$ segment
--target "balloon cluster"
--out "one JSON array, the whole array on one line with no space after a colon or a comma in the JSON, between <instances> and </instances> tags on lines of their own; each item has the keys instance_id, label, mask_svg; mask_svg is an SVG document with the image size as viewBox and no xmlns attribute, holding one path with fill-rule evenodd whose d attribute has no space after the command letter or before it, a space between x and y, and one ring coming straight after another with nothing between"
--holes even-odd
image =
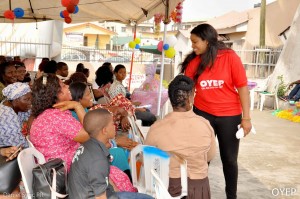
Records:
<instances>
[{"instance_id":1,"label":"balloon cluster","mask_svg":"<svg viewBox=\"0 0 300 199\"><path fill-rule=\"evenodd\" d=\"M174 11L172 11L171 16L170 16L172 20L174 23L179 23L179 25L182 21L182 11L183 9L182 2L179 2L176 7Z\"/></svg>"},{"instance_id":2,"label":"balloon cluster","mask_svg":"<svg viewBox=\"0 0 300 199\"><path fill-rule=\"evenodd\" d=\"M140 49L140 45L141 39L139 38L135 38L134 41L130 41L129 44L128 44L131 49Z\"/></svg>"},{"instance_id":3,"label":"balloon cluster","mask_svg":"<svg viewBox=\"0 0 300 199\"><path fill-rule=\"evenodd\" d=\"M154 19L155 25L154 32L155 34L159 34L160 32L160 25L163 19L164 19L164 15L162 14L154 14Z\"/></svg>"},{"instance_id":4,"label":"balloon cluster","mask_svg":"<svg viewBox=\"0 0 300 199\"><path fill-rule=\"evenodd\" d=\"M21 8L16 8L13 10L6 10L4 13L4 17L7 19L14 20L16 18L22 18L24 15L24 10Z\"/></svg>"},{"instance_id":5,"label":"balloon cluster","mask_svg":"<svg viewBox=\"0 0 300 199\"><path fill-rule=\"evenodd\" d=\"M72 20L70 16L70 14L74 14L78 13L79 9L78 5L79 1L80 0L61 0L61 2L62 6L66 8L66 9L60 12L60 17L65 19L64 20L64 21L69 24L70 22L71 24Z\"/></svg>"},{"instance_id":6,"label":"balloon cluster","mask_svg":"<svg viewBox=\"0 0 300 199\"><path fill-rule=\"evenodd\" d=\"M160 41L157 46L157 50L161 52L163 51L161 50L164 50L165 56L169 58L173 58L175 56L176 52L174 48L175 45L177 41L177 38L175 36L171 36L166 38L165 43L162 42L164 41Z\"/></svg>"}]
</instances>

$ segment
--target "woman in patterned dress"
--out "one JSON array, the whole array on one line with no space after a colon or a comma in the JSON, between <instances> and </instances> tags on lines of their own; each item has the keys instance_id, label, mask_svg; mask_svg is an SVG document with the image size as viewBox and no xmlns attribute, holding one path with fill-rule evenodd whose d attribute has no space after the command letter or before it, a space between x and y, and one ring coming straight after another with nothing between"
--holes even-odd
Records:
<instances>
[{"instance_id":1,"label":"woman in patterned dress","mask_svg":"<svg viewBox=\"0 0 300 199\"><path fill-rule=\"evenodd\" d=\"M22 147L28 147L28 143L27 143L25 138L21 133L23 122L27 121L30 114L31 102L32 99L31 94L31 90L28 84L24 83L17 82L12 84L11 84L6 87L2 90L5 99L0 105L0 147L13 146L17 146L22 145Z\"/></svg>"},{"instance_id":2,"label":"woman in patterned dress","mask_svg":"<svg viewBox=\"0 0 300 199\"><path fill-rule=\"evenodd\" d=\"M17 157L18 153L15 153L18 149L20 145L23 148L29 146L25 138L21 132L23 121L27 120L30 114L31 102L31 91L27 83L22 83L18 82L16 83L10 84L2 90L5 99L0 105L0 155L8 158L9 161ZM21 199L18 185L11 194L0 194L0 199L10 198Z\"/></svg>"},{"instance_id":3,"label":"woman in patterned dress","mask_svg":"<svg viewBox=\"0 0 300 199\"><path fill-rule=\"evenodd\" d=\"M32 113L35 118L31 125L30 134L30 139L35 147L44 155L46 160L53 158L60 158L65 161L68 169L69 170L75 152L80 144L88 140L89 136L83 128L82 124L85 113L84 109L80 103L72 100L71 94L69 90L69 86L64 84L60 79L53 74L43 74L43 76L37 79L33 85L32 93L33 91ZM74 118L69 110L70 109L74 109L78 115L79 121Z\"/></svg>"}]
</instances>

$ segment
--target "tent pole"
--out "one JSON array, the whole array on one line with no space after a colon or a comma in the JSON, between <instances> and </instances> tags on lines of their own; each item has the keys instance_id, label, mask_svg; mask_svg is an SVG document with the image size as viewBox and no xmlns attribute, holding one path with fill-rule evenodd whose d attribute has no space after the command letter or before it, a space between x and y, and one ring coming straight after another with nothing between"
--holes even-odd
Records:
<instances>
[{"instance_id":1,"label":"tent pole","mask_svg":"<svg viewBox=\"0 0 300 199\"><path fill-rule=\"evenodd\" d=\"M158 96L157 112L157 116L161 118L162 118L160 106L161 106L162 88L163 84L164 68L164 64L165 58L164 53L164 49L162 49L161 63L160 78L160 82ZM164 43L166 38L167 26L169 22L169 0L166 0L165 3L165 13L164 28L163 39L163 43Z\"/></svg>"},{"instance_id":2,"label":"tent pole","mask_svg":"<svg viewBox=\"0 0 300 199\"><path fill-rule=\"evenodd\" d=\"M132 52L131 64L130 69L130 73L128 85L128 91L130 92L131 83L132 75L133 62L134 58L134 48ZM136 36L136 31L137 27L136 29L137 26L135 22L133 34L134 34L133 40L135 40Z\"/></svg>"}]
</instances>

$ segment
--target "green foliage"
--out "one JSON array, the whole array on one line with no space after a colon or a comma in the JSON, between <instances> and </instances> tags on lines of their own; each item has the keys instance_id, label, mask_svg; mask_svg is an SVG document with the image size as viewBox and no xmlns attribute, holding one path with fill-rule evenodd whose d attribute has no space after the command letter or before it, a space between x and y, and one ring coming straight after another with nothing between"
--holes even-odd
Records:
<instances>
[{"instance_id":1,"label":"green foliage","mask_svg":"<svg viewBox=\"0 0 300 199\"><path fill-rule=\"evenodd\" d=\"M286 90L287 92L288 85L284 83L283 76L284 75L279 75L281 76L277 76L277 78L279 81L279 85L277 93L277 96L280 97L285 96Z\"/></svg>"}]
</instances>

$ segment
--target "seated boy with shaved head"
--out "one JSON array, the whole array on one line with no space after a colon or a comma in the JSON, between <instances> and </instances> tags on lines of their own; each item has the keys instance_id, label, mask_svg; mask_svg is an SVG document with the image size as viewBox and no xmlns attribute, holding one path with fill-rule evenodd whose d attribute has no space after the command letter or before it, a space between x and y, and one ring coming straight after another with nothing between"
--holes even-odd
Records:
<instances>
[{"instance_id":1,"label":"seated boy with shaved head","mask_svg":"<svg viewBox=\"0 0 300 199\"><path fill-rule=\"evenodd\" d=\"M88 112L84 118L83 125L85 130L87 131L91 138L80 146L77 150L74 156L69 174L68 173L69 198L84 199L90 198L101 199L113 199L118 198L123 199L132 198L141 199L139 198L148 199L153 198L144 194L129 192L114 192L112 185L109 184L110 155L106 146L109 142L109 140L115 137L116 133L112 114L107 109L97 109Z\"/></svg>"}]
</instances>

